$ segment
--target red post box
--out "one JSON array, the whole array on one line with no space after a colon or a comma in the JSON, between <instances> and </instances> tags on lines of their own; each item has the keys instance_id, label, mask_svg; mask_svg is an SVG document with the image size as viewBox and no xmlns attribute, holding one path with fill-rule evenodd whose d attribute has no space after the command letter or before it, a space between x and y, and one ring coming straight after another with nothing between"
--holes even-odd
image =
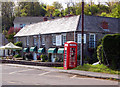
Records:
<instances>
[{"instance_id":1,"label":"red post box","mask_svg":"<svg viewBox=\"0 0 120 87\"><path fill-rule=\"evenodd\" d=\"M64 63L63 66L64 64L64 69L71 69L77 67L77 43L72 41L69 41L65 43L64 46Z\"/></svg>"}]
</instances>

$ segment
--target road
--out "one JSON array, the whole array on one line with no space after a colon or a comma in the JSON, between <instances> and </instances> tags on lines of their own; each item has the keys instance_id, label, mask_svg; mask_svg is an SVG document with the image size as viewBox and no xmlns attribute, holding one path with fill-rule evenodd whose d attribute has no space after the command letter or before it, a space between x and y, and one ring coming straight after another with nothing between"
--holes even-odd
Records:
<instances>
[{"instance_id":1,"label":"road","mask_svg":"<svg viewBox=\"0 0 120 87\"><path fill-rule=\"evenodd\" d=\"M20 67L10 66L6 64L2 64L2 85L118 85L118 82L116 81L101 79L91 78L80 76L69 74L67 73L53 72L42 70L35 69L31 68Z\"/></svg>"}]
</instances>

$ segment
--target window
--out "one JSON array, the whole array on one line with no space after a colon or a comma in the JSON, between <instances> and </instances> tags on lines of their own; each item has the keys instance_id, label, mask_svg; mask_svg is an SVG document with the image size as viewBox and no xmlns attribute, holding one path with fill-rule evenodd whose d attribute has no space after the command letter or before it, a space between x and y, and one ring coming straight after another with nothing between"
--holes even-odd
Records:
<instances>
[{"instance_id":1,"label":"window","mask_svg":"<svg viewBox=\"0 0 120 87\"><path fill-rule=\"evenodd\" d=\"M82 34L77 34L77 43L81 43ZM84 45L86 42L86 34L84 34Z\"/></svg>"},{"instance_id":2,"label":"window","mask_svg":"<svg viewBox=\"0 0 120 87\"><path fill-rule=\"evenodd\" d=\"M37 46L37 36L34 36L34 45Z\"/></svg>"},{"instance_id":3,"label":"window","mask_svg":"<svg viewBox=\"0 0 120 87\"><path fill-rule=\"evenodd\" d=\"M66 39L66 34L62 34L62 42L63 46L64 44L67 40Z\"/></svg>"},{"instance_id":4,"label":"window","mask_svg":"<svg viewBox=\"0 0 120 87\"><path fill-rule=\"evenodd\" d=\"M42 45L45 45L45 37L42 37Z\"/></svg>"},{"instance_id":5,"label":"window","mask_svg":"<svg viewBox=\"0 0 120 87\"><path fill-rule=\"evenodd\" d=\"M95 34L92 34L92 32L89 36L89 48L95 48Z\"/></svg>"},{"instance_id":6,"label":"window","mask_svg":"<svg viewBox=\"0 0 120 87\"><path fill-rule=\"evenodd\" d=\"M56 35L56 46L61 46L62 44L62 35Z\"/></svg>"},{"instance_id":7,"label":"window","mask_svg":"<svg viewBox=\"0 0 120 87\"><path fill-rule=\"evenodd\" d=\"M23 28L23 24L20 24L20 28Z\"/></svg>"},{"instance_id":8,"label":"window","mask_svg":"<svg viewBox=\"0 0 120 87\"><path fill-rule=\"evenodd\" d=\"M52 44L55 45L56 45L56 35L52 35Z\"/></svg>"},{"instance_id":9,"label":"window","mask_svg":"<svg viewBox=\"0 0 120 87\"><path fill-rule=\"evenodd\" d=\"M29 43L29 36L26 37L27 41L26 39L26 44L28 47Z\"/></svg>"}]
</instances>

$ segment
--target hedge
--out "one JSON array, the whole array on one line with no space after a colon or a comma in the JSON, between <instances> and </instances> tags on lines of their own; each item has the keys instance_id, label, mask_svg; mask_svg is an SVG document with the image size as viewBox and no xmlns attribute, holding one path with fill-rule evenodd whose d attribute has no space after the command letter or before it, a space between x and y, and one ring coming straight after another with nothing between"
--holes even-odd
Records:
<instances>
[{"instance_id":1,"label":"hedge","mask_svg":"<svg viewBox=\"0 0 120 87\"><path fill-rule=\"evenodd\" d=\"M98 46L97 51L97 57L101 63L103 63L110 66L111 68L116 69L120 68L119 65L120 67L120 34L115 34L113 35L107 35L103 37L102 42L100 46Z\"/></svg>"}]
</instances>

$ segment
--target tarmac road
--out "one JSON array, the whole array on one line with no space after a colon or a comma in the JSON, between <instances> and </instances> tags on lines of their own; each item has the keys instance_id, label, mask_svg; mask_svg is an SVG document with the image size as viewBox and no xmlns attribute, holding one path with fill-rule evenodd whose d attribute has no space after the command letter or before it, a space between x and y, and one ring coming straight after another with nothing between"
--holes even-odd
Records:
<instances>
[{"instance_id":1,"label":"tarmac road","mask_svg":"<svg viewBox=\"0 0 120 87\"><path fill-rule=\"evenodd\" d=\"M116 81L101 79L91 78L80 76L70 74L66 73L62 73L49 71L41 70L30 68L20 67L10 66L6 64L2 64L2 85L118 85L118 82Z\"/></svg>"}]
</instances>

